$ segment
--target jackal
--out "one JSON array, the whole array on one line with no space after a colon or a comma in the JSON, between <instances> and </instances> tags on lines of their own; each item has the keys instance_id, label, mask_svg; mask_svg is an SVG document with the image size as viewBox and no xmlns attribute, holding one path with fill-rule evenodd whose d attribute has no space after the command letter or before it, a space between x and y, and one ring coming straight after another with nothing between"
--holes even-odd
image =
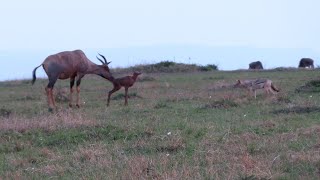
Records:
<instances>
[{"instance_id":1,"label":"jackal","mask_svg":"<svg viewBox=\"0 0 320 180\"><path fill-rule=\"evenodd\" d=\"M254 96L256 99L256 90L260 89L264 89L266 94L273 93L271 94L276 94L276 92L279 92L279 89L275 87L270 79L255 79L253 80L237 80L237 83L233 86L236 87L244 88L248 89L249 92L254 92Z\"/></svg>"}]
</instances>

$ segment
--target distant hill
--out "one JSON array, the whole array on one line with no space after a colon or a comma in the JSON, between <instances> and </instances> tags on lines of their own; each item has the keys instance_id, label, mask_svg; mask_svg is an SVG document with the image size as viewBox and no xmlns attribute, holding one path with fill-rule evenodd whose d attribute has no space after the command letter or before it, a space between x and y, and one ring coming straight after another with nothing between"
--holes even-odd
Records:
<instances>
[{"instance_id":1,"label":"distant hill","mask_svg":"<svg viewBox=\"0 0 320 180\"><path fill-rule=\"evenodd\" d=\"M126 68L136 66L150 64L156 64L166 60L177 64L182 63L187 64L191 64L199 66L205 66L208 64L213 64L218 66L220 70L227 70L248 69L248 64L253 61L261 61L266 69L269 69L279 67L297 67L300 59L303 57L308 57L315 60L315 66L319 66L320 52L309 49L268 48L238 47L219 47L200 45L178 45L155 45L135 47L109 48L83 48L75 47L71 49L28 49L6 50L0 50L0 61L2 69L0 73L0 80L19 79L31 78L31 73L34 67L42 63L47 56L55 53L67 50L82 49L91 61L98 63L100 62L96 58L97 53L104 54L109 61L112 61L110 67L115 69L120 68ZM43 70L38 72L38 77L46 77L46 76Z\"/></svg>"},{"instance_id":2,"label":"distant hill","mask_svg":"<svg viewBox=\"0 0 320 180\"><path fill-rule=\"evenodd\" d=\"M160 61L162 62L151 64L142 64L129 67L125 68L117 68L110 70L117 73L137 71L147 73L165 73L184 72L188 72L207 71L211 71L218 70L218 66L213 64L209 64L204 66L200 65L192 64L178 63L171 61Z\"/></svg>"}]
</instances>

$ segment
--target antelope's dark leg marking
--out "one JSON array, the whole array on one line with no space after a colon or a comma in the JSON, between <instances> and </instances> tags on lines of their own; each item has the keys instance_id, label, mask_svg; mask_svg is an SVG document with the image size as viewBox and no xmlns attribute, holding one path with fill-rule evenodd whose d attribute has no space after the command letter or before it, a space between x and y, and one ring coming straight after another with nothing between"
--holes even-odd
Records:
<instances>
[{"instance_id":1,"label":"antelope's dark leg marking","mask_svg":"<svg viewBox=\"0 0 320 180\"><path fill-rule=\"evenodd\" d=\"M73 97L73 90L74 92L73 88L75 81L75 77L71 77L70 80L70 98L69 107L72 107Z\"/></svg>"},{"instance_id":2,"label":"antelope's dark leg marking","mask_svg":"<svg viewBox=\"0 0 320 180\"><path fill-rule=\"evenodd\" d=\"M77 78L76 84L77 98L76 106L79 108L80 106L80 88L81 80L84 75L79 75Z\"/></svg>"}]
</instances>

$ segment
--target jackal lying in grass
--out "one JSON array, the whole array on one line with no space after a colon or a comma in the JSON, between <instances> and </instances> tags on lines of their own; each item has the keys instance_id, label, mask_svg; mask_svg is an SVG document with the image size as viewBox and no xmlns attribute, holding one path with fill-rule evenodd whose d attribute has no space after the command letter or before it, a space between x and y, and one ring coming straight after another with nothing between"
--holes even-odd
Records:
<instances>
[{"instance_id":1,"label":"jackal lying in grass","mask_svg":"<svg viewBox=\"0 0 320 180\"><path fill-rule=\"evenodd\" d=\"M276 92L279 92L279 89L274 86L271 80L267 79L255 79L253 80L237 80L237 82L234 86L234 87L245 88L251 93L252 92L254 92L254 96L256 99L256 91L259 89L264 89L266 93L266 94L273 93L271 94L276 94Z\"/></svg>"}]
</instances>

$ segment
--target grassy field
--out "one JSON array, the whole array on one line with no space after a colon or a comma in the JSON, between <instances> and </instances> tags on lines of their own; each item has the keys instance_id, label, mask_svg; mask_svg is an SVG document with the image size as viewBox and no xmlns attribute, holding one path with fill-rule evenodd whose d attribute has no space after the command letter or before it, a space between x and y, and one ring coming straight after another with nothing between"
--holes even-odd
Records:
<instances>
[{"instance_id":1,"label":"grassy field","mask_svg":"<svg viewBox=\"0 0 320 180\"><path fill-rule=\"evenodd\" d=\"M169 73L143 74L133 87L129 89L129 106L124 106L123 89L114 94L110 107L106 107L106 92L112 88L111 83L95 76L87 76L83 79L81 87L81 98L83 105L80 109L68 107L68 102L62 99L58 103L58 109L52 113L48 112L44 88L48 80L37 80L33 87L28 80L0 82L0 173L1 179L149 179L291 179L320 179L320 89L316 83L300 88L311 80L320 79L320 72L316 70L280 70L278 71L239 71L227 72L219 71L187 73ZM258 77L270 78L281 91L275 96L266 96L261 90L256 99L247 96L245 89L233 89L228 86L235 83L237 79L257 78ZM68 88L69 81L57 81L56 89Z\"/></svg>"}]
</instances>

